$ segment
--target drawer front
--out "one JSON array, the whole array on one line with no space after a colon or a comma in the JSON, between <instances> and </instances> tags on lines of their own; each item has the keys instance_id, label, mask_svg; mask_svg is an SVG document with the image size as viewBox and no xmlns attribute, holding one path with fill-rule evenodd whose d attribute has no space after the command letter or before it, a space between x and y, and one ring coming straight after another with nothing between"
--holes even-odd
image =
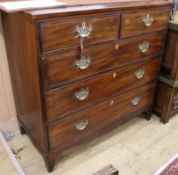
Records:
<instances>
[{"instance_id":1,"label":"drawer front","mask_svg":"<svg viewBox=\"0 0 178 175\"><path fill-rule=\"evenodd\" d=\"M110 40L114 40L119 37L118 36L119 28L118 30L119 19L119 15L115 16L96 17L86 18L78 18L62 20L57 21L53 22L45 22L40 25L40 28L42 40L42 50L45 51L49 51L66 48L67 47L79 47L80 45L80 38L84 38L84 44L92 43Z\"/></svg>"},{"instance_id":2,"label":"drawer front","mask_svg":"<svg viewBox=\"0 0 178 175\"><path fill-rule=\"evenodd\" d=\"M154 59L154 60L125 67L100 75L92 79L77 83L71 86L66 87L58 89L51 91L46 94L46 102L47 116L48 120L53 120L57 118L60 118L71 113L80 109L85 108L88 106L96 103L115 94L118 94L130 89L141 85L151 81L157 79L159 71L160 63L160 59Z\"/></svg>"},{"instance_id":3,"label":"drawer front","mask_svg":"<svg viewBox=\"0 0 178 175\"><path fill-rule=\"evenodd\" d=\"M103 102L91 107L86 110L81 111L73 115L60 120L56 123L49 126L49 130L50 148L53 149L58 147L67 146L71 144L80 140L88 135L94 134L105 126L118 120L122 120L124 118L129 115L133 115L134 112L144 112L147 108L151 107L153 100L155 87L155 83L151 83L124 94L119 96L117 96Z\"/></svg>"},{"instance_id":4,"label":"drawer front","mask_svg":"<svg viewBox=\"0 0 178 175\"><path fill-rule=\"evenodd\" d=\"M125 37L133 35L141 34L158 30L162 29L167 28L170 14L170 9L168 8L162 8L164 9L159 8L159 9L139 11L135 12L128 13L124 14L124 12L121 17L121 37Z\"/></svg>"},{"instance_id":5,"label":"drawer front","mask_svg":"<svg viewBox=\"0 0 178 175\"><path fill-rule=\"evenodd\" d=\"M76 51L60 54L49 56L44 58L45 64L45 78L44 76L45 81L45 85L46 89L50 89L85 78L110 69L119 66L128 64L148 57L160 55L164 41L165 35L165 31L161 32L146 36L132 39L125 39L121 40L117 43L113 42L95 47L91 47L85 48L82 57L80 52Z\"/></svg>"}]
</instances>

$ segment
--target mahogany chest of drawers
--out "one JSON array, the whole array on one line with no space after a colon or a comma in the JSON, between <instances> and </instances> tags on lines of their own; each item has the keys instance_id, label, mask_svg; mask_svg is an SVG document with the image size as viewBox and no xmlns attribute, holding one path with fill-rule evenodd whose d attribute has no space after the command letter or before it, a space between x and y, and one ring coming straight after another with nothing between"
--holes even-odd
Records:
<instances>
[{"instance_id":1,"label":"mahogany chest of drawers","mask_svg":"<svg viewBox=\"0 0 178 175\"><path fill-rule=\"evenodd\" d=\"M54 162L61 152L71 147L87 142L108 131L138 114L144 112L147 119L149 119L151 114L156 85L159 73L162 54L169 18L171 6L170 2L163 0L154 1L140 0L134 1L122 0L122 2L112 1L106 3L76 5L57 8L34 10L8 14L9 13L3 13L4 30L8 57L19 123L22 133L27 132L34 144L42 154L47 165L48 171L52 171L54 166Z\"/></svg>"},{"instance_id":2,"label":"mahogany chest of drawers","mask_svg":"<svg viewBox=\"0 0 178 175\"><path fill-rule=\"evenodd\" d=\"M178 24L174 23L175 22L170 22L168 32L166 45L165 50L163 56L163 60L161 66L161 73L160 80L159 80L157 92L155 100L154 110L156 114L160 116L161 120L163 123L167 123L169 121L170 117L178 113Z\"/></svg>"}]
</instances>

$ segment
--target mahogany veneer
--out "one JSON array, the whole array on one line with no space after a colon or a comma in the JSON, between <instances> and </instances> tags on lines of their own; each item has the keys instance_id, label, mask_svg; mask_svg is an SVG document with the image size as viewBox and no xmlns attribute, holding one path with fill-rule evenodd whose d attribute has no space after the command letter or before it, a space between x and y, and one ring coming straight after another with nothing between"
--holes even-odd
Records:
<instances>
[{"instance_id":1,"label":"mahogany veneer","mask_svg":"<svg viewBox=\"0 0 178 175\"><path fill-rule=\"evenodd\" d=\"M84 70L76 69L75 61L80 57L80 50L77 50L66 53L66 52L58 54L49 55L44 57L44 65L45 85L46 89L50 89L86 78L99 73L108 71L109 70L126 65L152 57L160 55L164 41L165 37L165 31L160 31L152 34L145 35L134 38L122 39L118 41L114 41L99 45L90 47L85 47L83 54L86 56L90 56L91 60L91 64L90 64L89 68ZM145 53L140 52L138 46L145 41L150 42L149 50ZM117 44L120 48L116 50ZM129 55L132 53L132 56ZM60 69L57 68L60 67ZM67 70L66 68L67 65Z\"/></svg>"},{"instance_id":2,"label":"mahogany veneer","mask_svg":"<svg viewBox=\"0 0 178 175\"><path fill-rule=\"evenodd\" d=\"M78 47L80 42L80 40L76 38L77 34L74 30L76 26L81 24L83 20L84 21L92 26L93 30L93 31L90 36L91 37L86 38L85 43L86 44L105 41L112 40L116 40L114 39L118 38L118 33L119 15L117 14L118 15L95 16L89 17L81 16L73 18L66 19L62 19L49 22L44 22L40 24L40 27L42 38L41 37L42 43L42 50L47 51L59 49L63 49L67 47ZM60 40L56 40L56 38L60 38Z\"/></svg>"},{"instance_id":3,"label":"mahogany veneer","mask_svg":"<svg viewBox=\"0 0 178 175\"><path fill-rule=\"evenodd\" d=\"M72 113L89 106L97 103L114 95L119 94L144 84L151 81L157 80L157 76L159 73L160 58L155 58L155 60L148 62L143 62L120 68L110 72L104 73L106 74L101 74L93 79L88 80L66 87L53 90L54 91L47 92L46 96L47 112L47 118L52 121L58 117L62 117L68 114ZM88 97L83 101L77 101L74 97L75 92L81 91L81 89L88 89L89 93ZM135 75L140 69L144 69L145 75L142 79L138 79Z\"/></svg>"},{"instance_id":4,"label":"mahogany veneer","mask_svg":"<svg viewBox=\"0 0 178 175\"><path fill-rule=\"evenodd\" d=\"M155 98L154 111L160 118L161 122L166 123L167 123L172 116L178 113L178 83L174 85L169 82L174 82L169 80L169 79L161 77L159 82L158 84L156 96Z\"/></svg>"},{"instance_id":5,"label":"mahogany veneer","mask_svg":"<svg viewBox=\"0 0 178 175\"><path fill-rule=\"evenodd\" d=\"M173 22L170 22L169 25L167 40L165 50L161 67L162 72L170 79L173 80L178 80L178 24Z\"/></svg>"},{"instance_id":6,"label":"mahogany veneer","mask_svg":"<svg viewBox=\"0 0 178 175\"><path fill-rule=\"evenodd\" d=\"M164 29L167 25L167 23L169 16L170 10L166 8L162 8L161 11L158 7L157 9L151 9L153 10L146 9L129 13L122 13L121 18L121 37L131 36L132 35L143 34L147 32L152 32L156 30ZM145 15L150 14L154 16L154 20L157 21L153 23L152 27L144 27L146 26L142 25L143 21L143 16L147 16Z\"/></svg>"},{"instance_id":7,"label":"mahogany veneer","mask_svg":"<svg viewBox=\"0 0 178 175\"><path fill-rule=\"evenodd\" d=\"M178 24L174 23L175 22L170 22L168 31L168 35L165 49L162 63L161 68L161 73L160 80L158 84L158 88L155 101L154 110L156 114L160 116L160 118L163 123L167 123L172 116L178 113Z\"/></svg>"},{"instance_id":8,"label":"mahogany veneer","mask_svg":"<svg viewBox=\"0 0 178 175\"><path fill-rule=\"evenodd\" d=\"M13 13L8 14L4 12L2 14L7 52L19 123L22 133L27 132L33 142L44 157L49 172L53 170L55 161L61 152L69 148L89 141L114 128L138 114L144 112L146 119L150 119L155 91L156 84L158 77L163 48L167 29L171 3L165 0L153 1L144 0L130 1L126 0L118 1L112 0L105 3L98 3L70 4L65 7L26 11Z\"/></svg>"}]
</instances>

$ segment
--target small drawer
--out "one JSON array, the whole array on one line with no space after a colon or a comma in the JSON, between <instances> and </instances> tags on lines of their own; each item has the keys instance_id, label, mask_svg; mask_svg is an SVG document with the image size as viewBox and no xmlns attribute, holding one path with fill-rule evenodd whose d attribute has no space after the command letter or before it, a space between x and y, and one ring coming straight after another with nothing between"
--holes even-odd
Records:
<instances>
[{"instance_id":1,"label":"small drawer","mask_svg":"<svg viewBox=\"0 0 178 175\"><path fill-rule=\"evenodd\" d=\"M57 89L47 92L46 97L47 120L52 120L63 117L72 113L78 110L85 108L102 100L116 94L120 94L130 89L144 84L148 82L156 80L159 72L160 64L160 59L156 58L154 60L139 63L128 66L123 67L97 76L91 79L81 82L77 83L73 85Z\"/></svg>"},{"instance_id":2,"label":"small drawer","mask_svg":"<svg viewBox=\"0 0 178 175\"><path fill-rule=\"evenodd\" d=\"M119 96L117 96L84 110L65 118L58 121L53 124L49 125L48 132L49 130L49 137L50 149L59 148L63 146L67 147L81 140L86 137L97 133L104 127L116 121L121 120L128 116L132 114L134 115L138 112L143 112L151 107L153 100L155 87L155 83L151 83L124 94Z\"/></svg>"},{"instance_id":3,"label":"small drawer","mask_svg":"<svg viewBox=\"0 0 178 175\"><path fill-rule=\"evenodd\" d=\"M63 49L69 47L79 47L80 45L80 38L84 38L84 44L94 43L99 42L111 40L114 40L118 38L119 18L119 14L115 16L106 16L96 17L98 16L90 17L77 18L62 20L58 20L51 22L44 22L40 24L40 32L42 43L41 41L42 46L41 47L43 52L44 52Z\"/></svg>"},{"instance_id":4,"label":"small drawer","mask_svg":"<svg viewBox=\"0 0 178 175\"><path fill-rule=\"evenodd\" d=\"M149 32L151 32L167 28L168 26L169 19L170 15L170 8L160 8L158 9L142 10L134 12L127 13L123 13L121 16L121 34L120 32L121 37L125 37L133 35L143 34Z\"/></svg>"},{"instance_id":5,"label":"small drawer","mask_svg":"<svg viewBox=\"0 0 178 175\"><path fill-rule=\"evenodd\" d=\"M150 57L156 56L161 54L165 35L165 31L161 31L163 32L156 33L149 35L132 39L123 39L117 42L119 43L113 42L94 47L89 47L85 48L82 57L80 51L73 51L62 54L58 54L45 57L44 62L44 76L44 80L46 89L50 89L80 80L107 70L124 65L129 64L136 61Z\"/></svg>"}]
</instances>

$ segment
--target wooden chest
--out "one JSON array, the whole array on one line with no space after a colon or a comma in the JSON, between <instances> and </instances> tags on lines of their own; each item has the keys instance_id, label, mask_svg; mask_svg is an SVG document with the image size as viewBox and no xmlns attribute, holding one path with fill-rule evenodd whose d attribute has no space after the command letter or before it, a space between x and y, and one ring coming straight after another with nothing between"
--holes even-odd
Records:
<instances>
[{"instance_id":1,"label":"wooden chest","mask_svg":"<svg viewBox=\"0 0 178 175\"><path fill-rule=\"evenodd\" d=\"M53 170L55 160L61 152L71 147L87 142L108 131L138 114L144 112L147 119L149 119L152 109L156 83L159 75L160 65L168 24L171 5L167 0L151 1L149 0L135 1L122 0L122 2L116 1L110 1L103 3L94 4L68 5L65 7L48 9L34 10L8 14L9 13L3 13L4 30L8 57L19 123L22 133L27 132L33 142L43 156L49 172Z\"/></svg>"},{"instance_id":2,"label":"wooden chest","mask_svg":"<svg viewBox=\"0 0 178 175\"><path fill-rule=\"evenodd\" d=\"M178 80L178 24L173 22L170 22L169 25L167 40L165 49L162 63L161 70L165 75L168 79L174 80Z\"/></svg>"},{"instance_id":3,"label":"wooden chest","mask_svg":"<svg viewBox=\"0 0 178 175\"><path fill-rule=\"evenodd\" d=\"M169 121L170 117L178 113L178 24L174 23L175 22L170 22L168 31L168 35L165 49L162 63L161 68L161 73L160 80L159 80L157 92L155 100L154 110L156 114L160 116L161 120L163 123L167 123Z\"/></svg>"},{"instance_id":4,"label":"wooden chest","mask_svg":"<svg viewBox=\"0 0 178 175\"><path fill-rule=\"evenodd\" d=\"M161 122L166 123L169 121L170 117L178 113L178 81L174 81L169 79L164 76L160 76L160 78L157 89L156 97L155 98L154 111L159 117L160 115Z\"/></svg>"}]
</instances>

